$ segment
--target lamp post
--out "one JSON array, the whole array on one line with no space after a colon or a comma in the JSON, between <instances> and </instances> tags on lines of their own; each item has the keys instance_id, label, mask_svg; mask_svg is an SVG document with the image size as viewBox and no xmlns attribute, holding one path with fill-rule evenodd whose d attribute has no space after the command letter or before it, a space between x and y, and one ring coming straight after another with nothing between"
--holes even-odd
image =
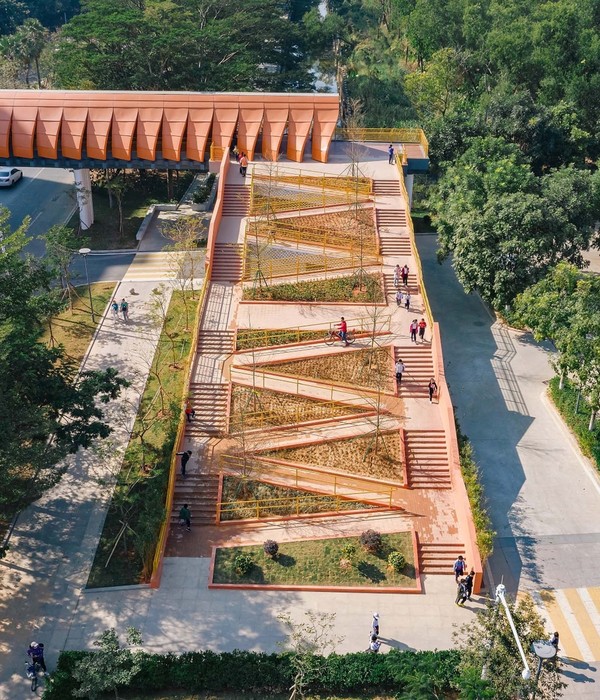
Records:
<instances>
[{"instance_id":1,"label":"lamp post","mask_svg":"<svg viewBox=\"0 0 600 700\"><path fill-rule=\"evenodd\" d=\"M557 648L549 641L539 640L541 641L534 641L531 646L531 650L535 653L538 658L538 664L532 696L532 700L535 700L536 693L544 659L551 659L555 657L557 653Z\"/></svg>"},{"instance_id":2,"label":"lamp post","mask_svg":"<svg viewBox=\"0 0 600 700\"><path fill-rule=\"evenodd\" d=\"M523 663L522 678L528 681L531 677L531 673L524 650L519 637L509 608L505 596L506 587L502 584L499 584L496 589L496 603L500 602L503 606L505 610L509 624L519 651Z\"/></svg>"},{"instance_id":3,"label":"lamp post","mask_svg":"<svg viewBox=\"0 0 600 700\"><path fill-rule=\"evenodd\" d=\"M94 313L92 297L87 264L87 255L91 252L91 248L85 248L85 247L78 250L79 254L83 257L84 265L86 276L86 281L88 288L89 299L90 305L91 315L93 323L95 323L95 313Z\"/></svg>"}]
</instances>

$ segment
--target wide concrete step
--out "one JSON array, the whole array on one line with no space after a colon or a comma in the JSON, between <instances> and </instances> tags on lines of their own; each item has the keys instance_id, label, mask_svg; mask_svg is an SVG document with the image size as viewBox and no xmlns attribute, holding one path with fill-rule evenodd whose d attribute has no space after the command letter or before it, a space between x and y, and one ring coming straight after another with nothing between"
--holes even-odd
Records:
<instances>
[{"instance_id":1,"label":"wide concrete step","mask_svg":"<svg viewBox=\"0 0 600 700\"><path fill-rule=\"evenodd\" d=\"M412 254L412 249L410 241L407 237L388 237L380 236L379 245L380 243L380 251L382 255L409 256Z\"/></svg>"},{"instance_id":2,"label":"wide concrete step","mask_svg":"<svg viewBox=\"0 0 600 700\"><path fill-rule=\"evenodd\" d=\"M464 556L464 545L461 543L425 543L419 542L418 548L420 567L421 572L432 575L454 575L453 568L453 564L460 554Z\"/></svg>"},{"instance_id":3,"label":"wide concrete step","mask_svg":"<svg viewBox=\"0 0 600 700\"><path fill-rule=\"evenodd\" d=\"M407 227L407 218L405 210L395 209L382 209L376 208L376 224L378 228Z\"/></svg>"},{"instance_id":4,"label":"wide concrete step","mask_svg":"<svg viewBox=\"0 0 600 700\"><path fill-rule=\"evenodd\" d=\"M373 180L373 194L377 195L388 196L400 195L400 186L398 180Z\"/></svg>"}]
</instances>

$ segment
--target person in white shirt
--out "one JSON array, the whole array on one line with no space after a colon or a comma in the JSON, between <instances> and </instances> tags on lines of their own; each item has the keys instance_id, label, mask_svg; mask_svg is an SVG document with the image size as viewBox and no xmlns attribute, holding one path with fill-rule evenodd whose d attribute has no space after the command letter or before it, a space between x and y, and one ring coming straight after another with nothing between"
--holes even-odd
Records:
<instances>
[{"instance_id":1,"label":"person in white shirt","mask_svg":"<svg viewBox=\"0 0 600 700\"><path fill-rule=\"evenodd\" d=\"M402 380L402 376L405 371L405 366L402 360L400 359L399 358L395 364L395 368L396 380L398 384L399 385L400 385Z\"/></svg>"}]
</instances>

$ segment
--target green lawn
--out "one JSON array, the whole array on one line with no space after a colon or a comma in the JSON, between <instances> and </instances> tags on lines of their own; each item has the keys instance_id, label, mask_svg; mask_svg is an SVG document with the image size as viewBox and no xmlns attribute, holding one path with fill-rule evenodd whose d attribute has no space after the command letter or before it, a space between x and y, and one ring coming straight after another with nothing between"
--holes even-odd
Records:
<instances>
[{"instance_id":1,"label":"green lawn","mask_svg":"<svg viewBox=\"0 0 600 700\"><path fill-rule=\"evenodd\" d=\"M411 533L382 534L383 546L378 554L370 554L360 547L357 537L351 537L280 543L278 556L274 560L266 556L261 545L220 548L216 549L213 583L279 585L301 585L379 587L416 587L412 540ZM238 553L250 554L254 563L252 569L244 576L237 575L234 570L234 559ZM400 575L387 567L387 555L395 549L403 554L408 563ZM350 544L357 546L353 566L346 568L340 567L340 560L344 558L343 547Z\"/></svg>"},{"instance_id":2,"label":"green lawn","mask_svg":"<svg viewBox=\"0 0 600 700\"><path fill-rule=\"evenodd\" d=\"M147 381L131 439L127 449L99 542L87 586L89 588L140 583L147 579L164 513L164 505L171 458L183 400L183 389L191 348L192 332L185 330L185 308L182 292L173 291L168 313L168 330L175 334L177 364L173 363L171 344L163 329L153 363L164 364L161 380L164 395L160 397L158 378L151 375ZM105 565L119 533L123 519L127 519L131 529L121 538L108 567ZM193 320L198 301L189 299L188 291L188 312ZM143 446L139 436L143 425L147 428Z\"/></svg>"},{"instance_id":3,"label":"green lawn","mask_svg":"<svg viewBox=\"0 0 600 700\"><path fill-rule=\"evenodd\" d=\"M257 347L263 347L288 344L293 343L314 340L323 340L328 330L324 328L317 330L263 329L265 330L245 329L238 329L236 341L236 350L245 350Z\"/></svg>"},{"instance_id":4,"label":"green lawn","mask_svg":"<svg viewBox=\"0 0 600 700\"><path fill-rule=\"evenodd\" d=\"M68 356L79 365L87 350L97 326L115 289L115 284L110 282L93 283L91 287L93 308L96 315L96 323L92 322L87 285L79 286L75 290L72 307L53 317L39 341L50 344L62 344Z\"/></svg>"},{"instance_id":5,"label":"green lawn","mask_svg":"<svg viewBox=\"0 0 600 700\"><path fill-rule=\"evenodd\" d=\"M384 297L380 275L368 274L363 277L363 287L359 289L356 275L327 279L278 284L260 287L246 287L243 292L243 300L299 301L316 302L340 302L347 301L351 302L380 303L384 301Z\"/></svg>"}]
</instances>

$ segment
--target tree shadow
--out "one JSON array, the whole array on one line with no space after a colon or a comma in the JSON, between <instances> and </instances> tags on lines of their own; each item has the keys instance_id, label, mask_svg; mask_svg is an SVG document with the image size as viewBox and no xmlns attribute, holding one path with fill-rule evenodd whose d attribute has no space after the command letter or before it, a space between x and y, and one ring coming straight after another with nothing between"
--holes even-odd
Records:
<instances>
[{"instance_id":1,"label":"tree shadow","mask_svg":"<svg viewBox=\"0 0 600 700\"><path fill-rule=\"evenodd\" d=\"M380 583L386 580L385 574L374 564L364 561L358 562L357 569L359 575L365 578L374 583Z\"/></svg>"},{"instance_id":2,"label":"tree shadow","mask_svg":"<svg viewBox=\"0 0 600 700\"><path fill-rule=\"evenodd\" d=\"M274 561L278 564L284 567L293 567L296 563L296 559L290 555L284 554L278 554L277 558Z\"/></svg>"}]
</instances>

